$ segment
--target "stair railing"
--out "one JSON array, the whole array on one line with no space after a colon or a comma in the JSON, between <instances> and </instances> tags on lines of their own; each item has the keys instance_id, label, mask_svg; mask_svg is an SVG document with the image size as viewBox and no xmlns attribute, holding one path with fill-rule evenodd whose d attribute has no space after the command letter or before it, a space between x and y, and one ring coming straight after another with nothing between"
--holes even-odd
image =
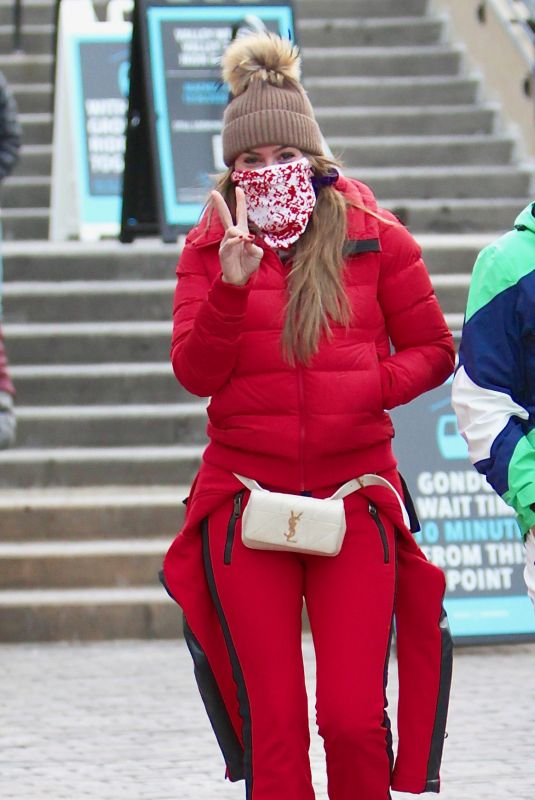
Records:
<instances>
[{"instance_id":1,"label":"stair railing","mask_svg":"<svg viewBox=\"0 0 535 800\"><path fill-rule=\"evenodd\" d=\"M522 54L530 71L524 83L524 91L527 97L531 97L535 70L535 0L482 0L478 7L478 15L480 22L485 23L487 19L487 12L489 8L501 19L502 23L509 31L518 49Z\"/></svg>"},{"instance_id":2,"label":"stair railing","mask_svg":"<svg viewBox=\"0 0 535 800\"><path fill-rule=\"evenodd\" d=\"M530 30L535 38L535 0L509 0L509 5L513 7L513 11L519 21ZM522 13L521 7L524 7L524 13Z\"/></svg>"}]
</instances>

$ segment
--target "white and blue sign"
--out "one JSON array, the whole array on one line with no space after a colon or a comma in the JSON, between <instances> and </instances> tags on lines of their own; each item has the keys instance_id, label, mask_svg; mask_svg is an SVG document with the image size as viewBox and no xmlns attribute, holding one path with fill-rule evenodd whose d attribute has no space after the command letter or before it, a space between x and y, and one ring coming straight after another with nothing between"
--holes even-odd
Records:
<instances>
[{"instance_id":1,"label":"white and blue sign","mask_svg":"<svg viewBox=\"0 0 535 800\"><path fill-rule=\"evenodd\" d=\"M70 56L74 94L75 134L76 160L79 166L79 211L82 224L113 224L118 228L121 216L122 182L124 167L125 137L129 84L130 35L103 31L87 34L80 33L69 37Z\"/></svg>"},{"instance_id":2,"label":"white and blue sign","mask_svg":"<svg viewBox=\"0 0 535 800\"><path fill-rule=\"evenodd\" d=\"M179 230L187 230L198 221L213 181L213 175L226 168L222 162L220 135L224 108L228 100L228 88L220 83L220 59L232 36L233 28L250 15L260 18L268 29L294 40L293 12L290 4L268 3L240 3L181 5L153 0L144 0L144 27L150 70L155 144L158 157L158 183L166 226Z\"/></svg>"},{"instance_id":3,"label":"white and blue sign","mask_svg":"<svg viewBox=\"0 0 535 800\"><path fill-rule=\"evenodd\" d=\"M392 415L396 431L394 447L400 470L409 487L421 525L421 531L414 536L427 557L445 571L447 584L445 605L455 642L468 642L535 638L535 615L532 603L527 596L523 576L525 558L522 537L512 509L508 507L470 463L466 444L459 433L455 415L450 403L451 378L446 384L395 410Z\"/></svg>"}]
</instances>

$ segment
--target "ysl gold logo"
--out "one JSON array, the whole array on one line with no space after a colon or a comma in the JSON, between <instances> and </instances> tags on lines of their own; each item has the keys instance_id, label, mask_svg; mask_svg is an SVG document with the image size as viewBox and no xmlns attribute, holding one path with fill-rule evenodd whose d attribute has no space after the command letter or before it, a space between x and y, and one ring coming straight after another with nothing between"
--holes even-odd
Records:
<instances>
[{"instance_id":1,"label":"ysl gold logo","mask_svg":"<svg viewBox=\"0 0 535 800\"><path fill-rule=\"evenodd\" d=\"M302 516L303 512L296 514L292 510L288 521L288 532L284 534L285 538L290 542L295 542L295 539L297 524L299 520Z\"/></svg>"}]
</instances>

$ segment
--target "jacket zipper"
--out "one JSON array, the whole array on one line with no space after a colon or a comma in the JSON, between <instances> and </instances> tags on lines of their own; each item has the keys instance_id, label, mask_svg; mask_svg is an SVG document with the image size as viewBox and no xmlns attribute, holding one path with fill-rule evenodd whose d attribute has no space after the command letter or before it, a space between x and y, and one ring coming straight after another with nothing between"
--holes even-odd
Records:
<instances>
[{"instance_id":1,"label":"jacket zipper","mask_svg":"<svg viewBox=\"0 0 535 800\"><path fill-rule=\"evenodd\" d=\"M241 513L243 496L245 490L241 490L234 496L233 503L233 510L228 522L226 540L224 552L224 565L231 565L232 552L236 525Z\"/></svg>"},{"instance_id":2,"label":"jacket zipper","mask_svg":"<svg viewBox=\"0 0 535 800\"><path fill-rule=\"evenodd\" d=\"M369 505L369 512L373 519L378 529L380 537L382 542L384 558L384 563L388 564L390 559L389 556L389 549L388 540L385 528L380 518L379 514L375 505L370 502Z\"/></svg>"},{"instance_id":3,"label":"jacket zipper","mask_svg":"<svg viewBox=\"0 0 535 800\"><path fill-rule=\"evenodd\" d=\"M304 405L304 395L302 369L299 363L296 368L297 373L298 391L299 415L299 469L300 491L306 491L304 468L304 456L305 430L303 417Z\"/></svg>"}]
</instances>

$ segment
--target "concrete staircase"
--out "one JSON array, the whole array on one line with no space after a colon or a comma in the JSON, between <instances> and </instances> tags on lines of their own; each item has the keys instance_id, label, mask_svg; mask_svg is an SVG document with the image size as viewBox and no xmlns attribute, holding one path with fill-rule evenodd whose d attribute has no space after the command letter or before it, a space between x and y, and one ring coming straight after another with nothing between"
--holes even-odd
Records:
<instances>
[{"instance_id":1,"label":"concrete staircase","mask_svg":"<svg viewBox=\"0 0 535 800\"><path fill-rule=\"evenodd\" d=\"M174 381L168 361L172 294L178 248L149 239L126 246L110 241L92 245L47 242L51 147L50 82L53 3L49 0L24 0L23 54L0 55L0 65L15 89L21 112L25 142L20 167L3 187L5 337L18 393L19 438L16 449L0 454L0 641L173 636L179 632L178 612L158 584L156 576L164 552L182 521L182 499L197 468L204 441L204 402L190 396ZM327 20L325 0L300 0L296 5L308 89L327 140L346 165L346 172L370 184L384 206L393 209L419 237L441 303L453 329L460 329L471 267L478 250L511 222L530 199L532 170L500 117L499 108L486 100L480 79L465 70L462 48L446 41L446 20L427 12L426 0L333 0ZM11 0L0 0L0 53L10 53Z\"/></svg>"}]
</instances>

